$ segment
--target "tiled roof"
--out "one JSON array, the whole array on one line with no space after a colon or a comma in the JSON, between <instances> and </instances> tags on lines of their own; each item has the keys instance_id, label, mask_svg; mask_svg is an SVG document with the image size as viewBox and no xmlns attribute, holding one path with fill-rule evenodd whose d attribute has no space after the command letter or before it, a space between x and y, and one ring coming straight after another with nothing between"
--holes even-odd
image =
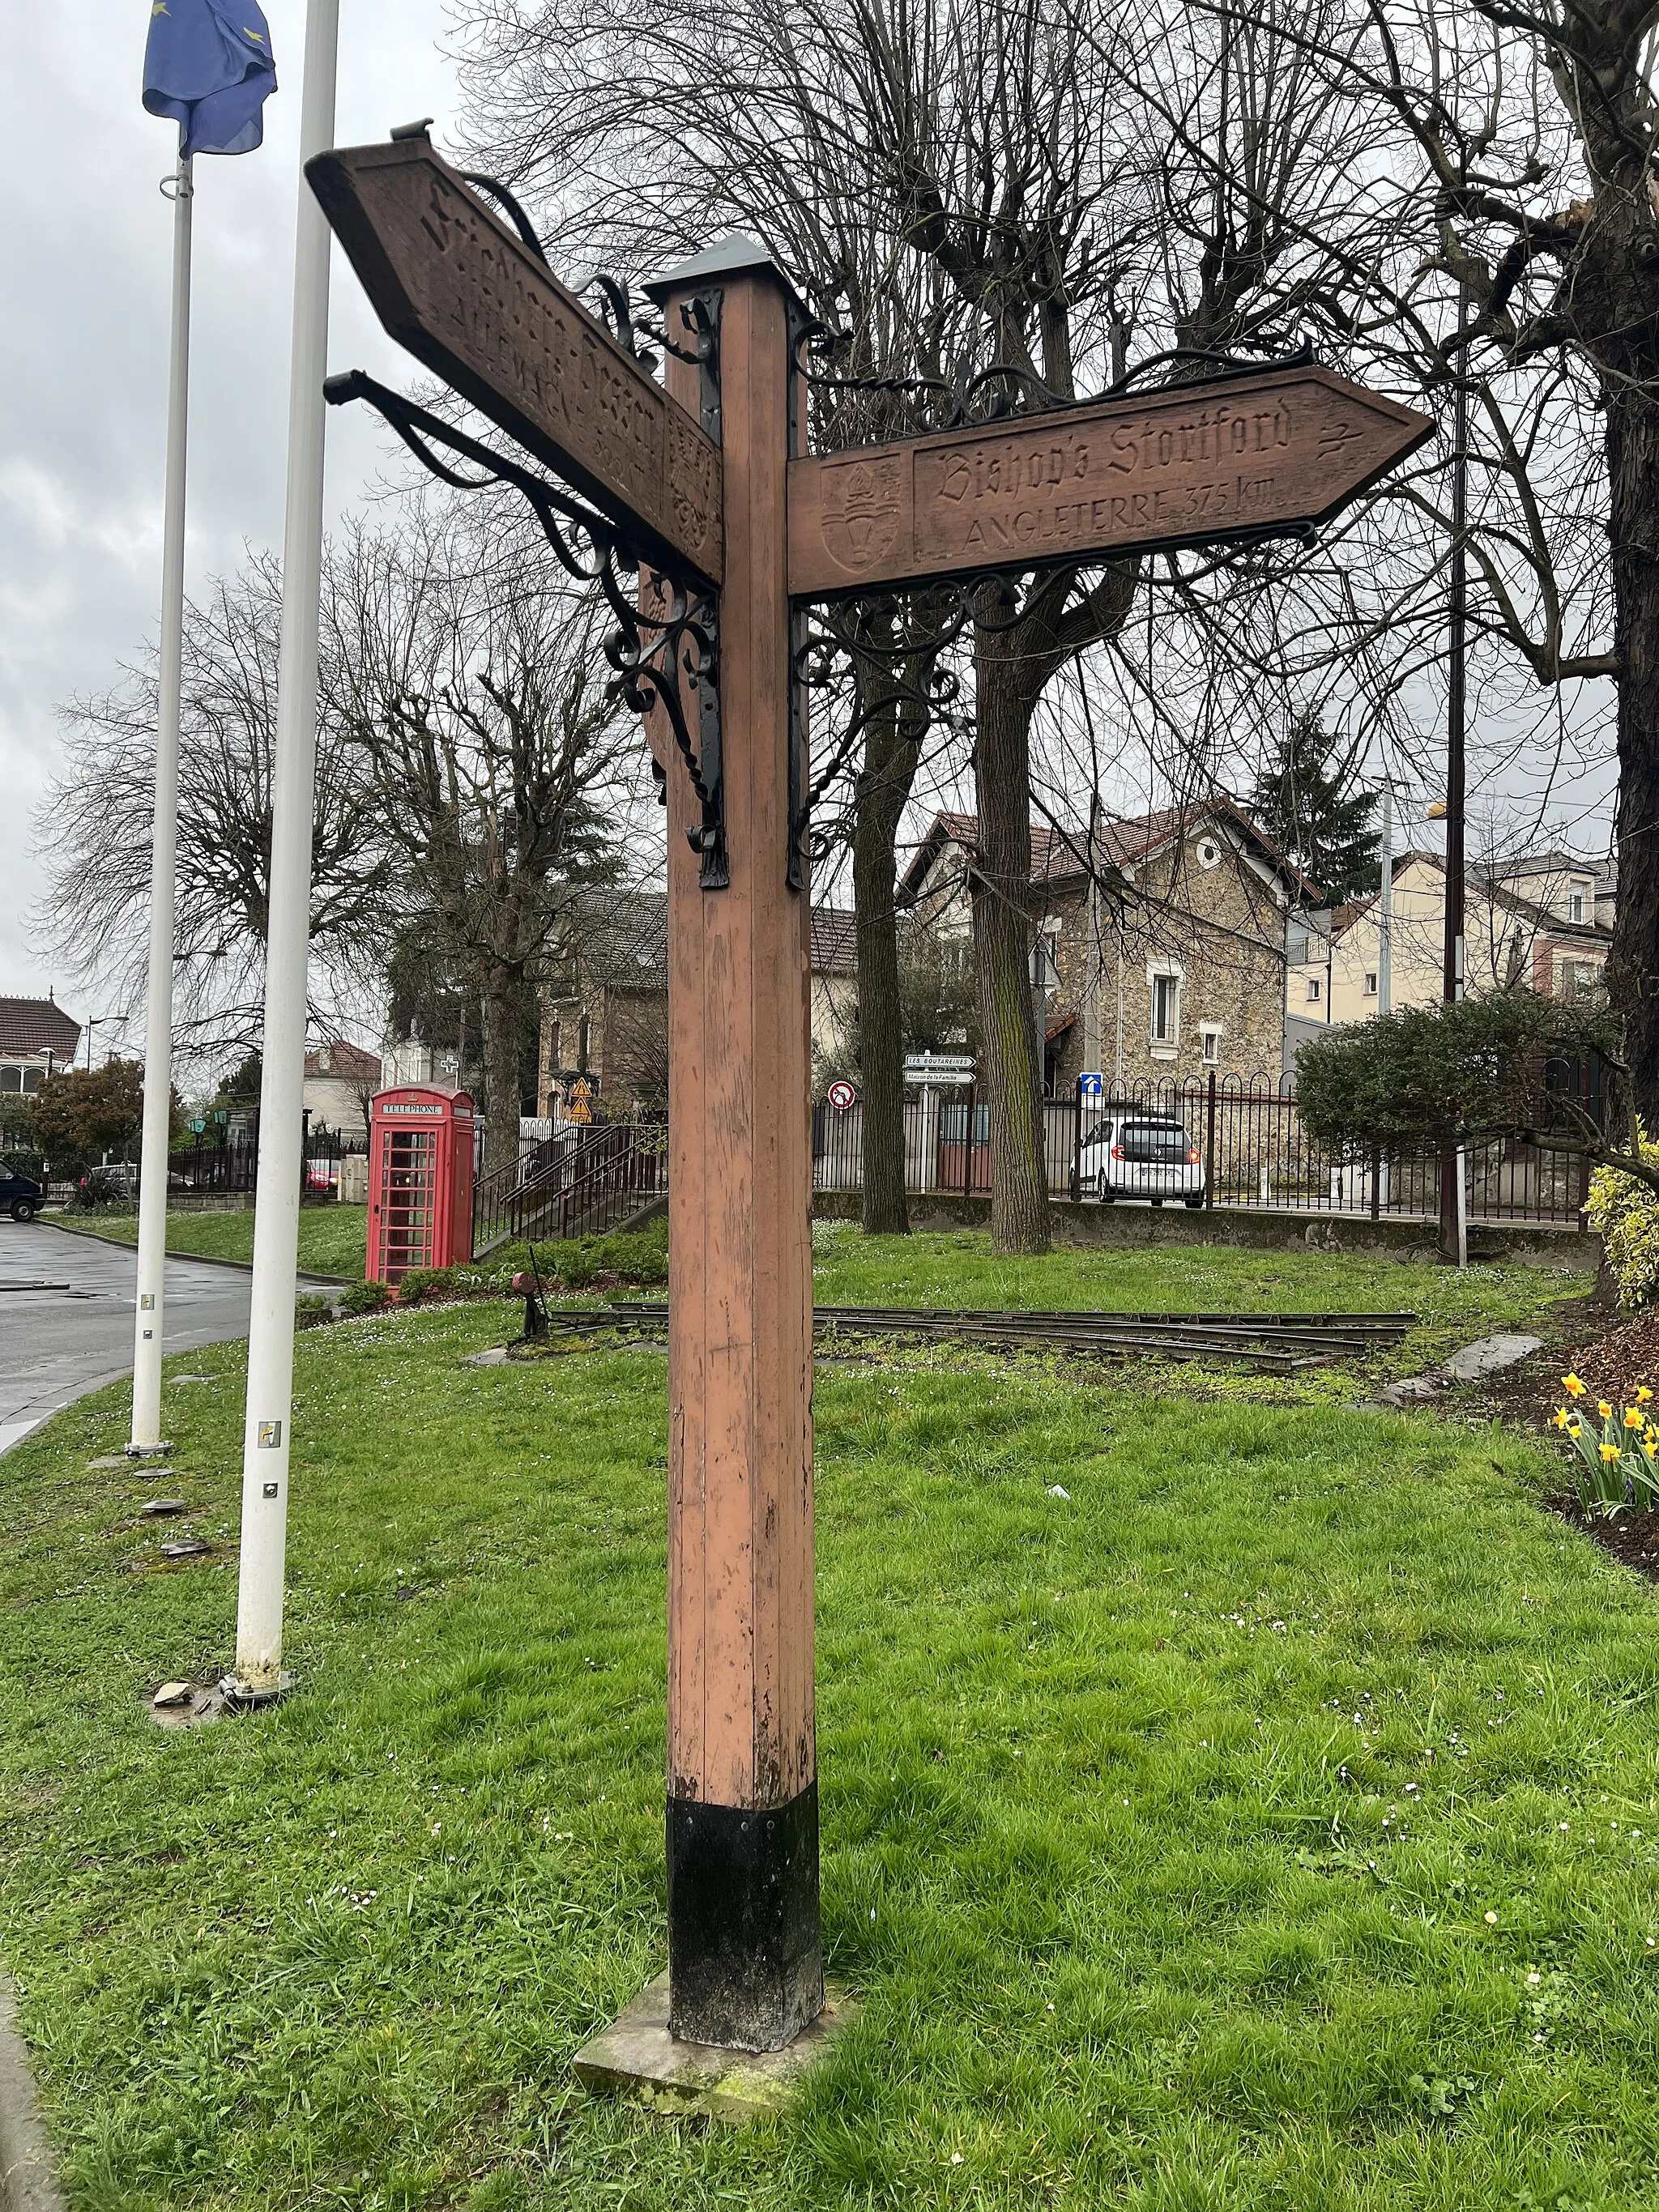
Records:
<instances>
[{"instance_id":1,"label":"tiled roof","mask_svg":"<svg viewBox=\"0 0 1659 2212\"><path fill-rule=\"evenodd\" d=\"M1229 795L1219 792L1203 803L1157 809L1141 816L1101 821L1097 826L1093 848L1105 869L1123 868L1140 861L1188 830L1222 817L1238 828L1274 866L1299 886L1304 883L1297 871ZM1032 882L1050 884L1084 876L1090 836L1082 824L1062 831L1048 823L1034 823L1030 829ZM903 884L913 891L919 889L932 860L944 843L951 842L972 854L977 841L977 817L972 814L943 811L938 813L903 874Z\"/></svg>"},{"instance_id":2,"label":"tiled roof","mask_svg":"<svg viewBox=\"0 0 1659 2212\"><path fill-rule=\"evenodd\" d=\"M811 913L812 972L822 975L853 975L856 969L856 937L855 917L854 911L815 905Z\"/></svg>"},{"instance_id":3,"label":"tiled roof","mask_svg":"<svg viewBox=\"0 0 1659 2212\"><path fill-rule=\"evenodd\" d=\"M73 1059L82 1031L80 1025L52 1000L0 998L0 1055L43 1056L49 1052L65 1063Z\"/></svg>"},{"instance_id":4,"label":"tiled roof","mask_svg":"<svg viewBox=\"0 0 1659 2212\"><path fill-rule=\"evenodd\" d=\"M665 893L598 889L582 893L570 902L561 932L567 960L574 960L586 981L623 990L657 992L667 988L667 900ZM855 919L851 910L815 905L811 911L811 968L818 975L852 975L855 970ZM561 995L556 981L551 995Z\"/></svg>"},{"instance_id":5,"label":"tiled roof","mask_svg":"<svg viewBox=\"0 0 1659 2212\"><path fill-rule=\"evenodd\" d=\"M336 1039L329 1045L330 1066L323 1066L321 1050L306 1054L304 1070L306 1079L327 1079L331 1078L349 1081L364 1080L380 1083L383 1066L378 1056L348 1042Z\"/></svg>"}]
</instances>

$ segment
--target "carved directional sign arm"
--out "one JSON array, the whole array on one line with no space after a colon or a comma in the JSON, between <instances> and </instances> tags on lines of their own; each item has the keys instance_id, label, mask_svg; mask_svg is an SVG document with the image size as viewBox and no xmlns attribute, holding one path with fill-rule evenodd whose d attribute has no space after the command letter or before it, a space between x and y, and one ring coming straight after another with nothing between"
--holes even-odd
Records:
<instances>
[{"instance_id":1,"label":"carved directional sign arm","mask_svg":"<svg viewBox=\"0 0 1659 2212\"><path fill-rule=\"evenodd\" d=\"M308 179L389 335L619 526L642 557L715 587L723 578L721 453L686 409L670 397L423 138L327 152L307 165Z\"/></svg>"},{"instance_id":2,"label":"carved directional sign arm","mask_svg":"<svg viewBox=\"0 0 1659 2212\"><path fill-rule=\"evenodd\" d=\"M1314 364L1049 412L896 444L789 463L789 580L792 596L811 599L939 579L1294 532L1318 524L1416 447L1433 429L1429 418Z\"/></svg>"}]
</instances>

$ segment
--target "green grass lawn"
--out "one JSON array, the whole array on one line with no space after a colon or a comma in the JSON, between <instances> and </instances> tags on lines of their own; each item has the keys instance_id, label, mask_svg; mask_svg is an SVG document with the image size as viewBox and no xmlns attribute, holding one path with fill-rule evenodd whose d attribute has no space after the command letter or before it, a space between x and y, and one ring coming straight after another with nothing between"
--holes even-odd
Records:
<instances>
[{"instance_id":1,"label":"green grass lawn","mask_svg":"<svg viewBox=\"0 0 1659 2212\"><path fill-rule=\"evenodd\" d=\"M301 1271L356 1280L363 1277L365 1263L366 1206L332 1205L302 1207L300 1213L299 1259ZM252 1262L255 1214L250 1210L216 1214L187 1211L168 1213L167 1250L172 1254ZM71 1225L125 1244L137 1244L137 1217L132 1213L118 1213L79 1219Z\"/></svg>"},{"instance_id":2,"label":"green grass lawn","mask_svg":"<svg viewBox=\"0 0 1659 2212\"><path fill-rule=\"evenodd\" d=\"M193 1352L165 1398L177 1491L220 1557L164 1571L139 1472L87 1466L125 1437L118 1392L76 1406L0 1466L0 1955L14 1975L76 2212L361 2207L366 2212L1127 2207L1137 2212L1606 2212L1659 2203L1659 1757L1656 1595L1533 1502L1561 1467L1543 1443L1432 1420L1146 1395L1046 1366L825 1365L817 1391L824 1921L830 1966L860 1997L859 2020L791 2118L747 2130L652 2121L572 2089L570 2055L663 1965L664 1364L654 1350L609 1348L480 1370L462 1356L510 1332L509 1308L471 1304L315 1331L298 1344L289 1654L301 1688L277 1711L184 1735L156 1729L141 1700L164 1677L218 1672L232 1652L241 1351ZM1173 1255L1067 1255L1022 1279L1054 1305L1066 1271L1109 1262L1113 1303L1230 1302L1172 1276ZM820 1295L924 1277L921 1243L825 1255ZM1212 1285L1236 1264L1284 1304L1322 1299L1313 1262L1210 1253ZM968 1249L940 1304L1013 1279Z\"/></svg>"}]
</instances>

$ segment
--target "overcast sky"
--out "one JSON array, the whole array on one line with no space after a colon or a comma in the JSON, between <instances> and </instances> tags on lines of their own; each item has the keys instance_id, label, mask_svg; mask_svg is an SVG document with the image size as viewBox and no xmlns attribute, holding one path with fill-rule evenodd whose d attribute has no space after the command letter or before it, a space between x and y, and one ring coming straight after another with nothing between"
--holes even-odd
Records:
<instances>
[{"instance_id":1,"label":"overcast sky","mask_svg":"<svg viewBox=\"0 0 1659 2212\"><path fill-rule=\"evenodd\" d=\"M58 758L55 702L108 682L156 629L173 216L157 185L177 155L177 127L146 115L140 97L149 0L53 0L50 8L7 8L7 64L1 101L12 211L0 244L0 993L41 994L59 978L28 947L22 918L42 889L28 823ZM243 541L281 545L304 0L265 0L281 88L266 106L266 143L258 154L198 161L188 574L191 591L238 560ZM338 142L381 139L393 125L431 113L440 142L457 106L453 75L437 46L446 27L444 0L347 0L342 12ZM335 255L331 366L362 366L405 386L412 366L379 332L348 267ZM328 489L331 515L352 507L387 465L386 447L366 410L331 414ZM72 1012L103 1013L68 991Z\"/></svg>"}]
</instances>

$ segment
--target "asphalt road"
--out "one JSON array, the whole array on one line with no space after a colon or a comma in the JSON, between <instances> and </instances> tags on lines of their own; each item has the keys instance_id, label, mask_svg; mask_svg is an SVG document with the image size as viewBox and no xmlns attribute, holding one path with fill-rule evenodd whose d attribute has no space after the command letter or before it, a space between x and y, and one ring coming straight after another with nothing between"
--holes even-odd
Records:
<instances>
[{"instance_id":1,"label":"asphalt road","mask_svg":"<svg viewBox=\"0 0 1659 2212\"><path fill-rule=\"evenodd\" d=\"M131 1375L137 1252L58 1230L41 1222L20 1225L0 1215L0 1453L18 1442L42 1420L88 1390ZM251 1278L240 1270L170 1259L166 1273L164 1349L169 1354L247 1334Z\"/></svg>"}]
</instances>

